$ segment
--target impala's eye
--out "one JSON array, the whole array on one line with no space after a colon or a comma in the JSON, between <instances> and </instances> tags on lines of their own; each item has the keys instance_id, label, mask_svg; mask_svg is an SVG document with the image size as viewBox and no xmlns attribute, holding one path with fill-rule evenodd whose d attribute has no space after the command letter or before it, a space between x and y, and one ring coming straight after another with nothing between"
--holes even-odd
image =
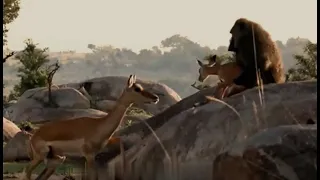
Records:
<instances>
[{"instance_id":1,"label":"impala's eye","mask_svg":"<svg viewBox=\"0 0 320 180\"><path fill-rule=\"evenodd\" d=\"M141 88L136 87L135 89L134 87L134 91L139 92L143 91L141 89Z\"/></svg>"}]
</instances>

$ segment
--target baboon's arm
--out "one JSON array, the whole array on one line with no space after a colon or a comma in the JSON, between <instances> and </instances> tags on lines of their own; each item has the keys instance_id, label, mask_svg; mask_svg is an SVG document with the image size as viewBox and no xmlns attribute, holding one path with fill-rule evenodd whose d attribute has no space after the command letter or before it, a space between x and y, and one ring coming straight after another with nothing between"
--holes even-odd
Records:
<instances>
[{"instance_id":1,"label":"baboon's arm","mask_svg":"<svg viewBox=\"0 0 320 180\"><path fill-rule=\"evenodd\" d=\"M252 88L256 86L257 86L257 82L255 68L251 69L248 69L242 72L239 77L237 77L234 81L235 84L238 85L245 86L247 88Z\"/></svg>"}]
</instances>

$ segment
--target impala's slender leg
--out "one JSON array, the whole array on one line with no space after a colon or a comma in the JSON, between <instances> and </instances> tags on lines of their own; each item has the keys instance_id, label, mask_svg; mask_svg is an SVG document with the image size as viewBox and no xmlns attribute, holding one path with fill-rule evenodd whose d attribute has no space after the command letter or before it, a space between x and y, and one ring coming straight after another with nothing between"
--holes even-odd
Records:
<instances>
[{"instance_id":1,"label":"impala's slender leg","mask_svg":"<svg viewBox=\"0 0 320 180\"><path fill-rule=\"evenodd\" d=\"M226 93L229 88L229 86L228 86L224 88L222 93L221 98L222 99L225 97Z\"/></svg>"},{"instance_id":2,"label":"impala's slender leg","mask_svg":"<svg viewBox=\"0 0 320 180\"><path fill-rule=\"evenodd\" d=\"M32 155L31 159L32 159L31 161L26 167L22 176L22 179L30 180L31 179L32 171L45 159L48 154L50 150L48 146L44 145L46 144L42 142L39 142L37 145L40 151L38 152L34 151L33 147L32 149L32 144L29 144L30 148L30 151ZM33 142L28 142L31 143Z\"/></svg>"},{"instance_id":3,"label":"impala's slender leg","mask_svg":"<svg viewBox=\"0 0 320 180\"><path fill-rule=\"evenodd\" d=\"M88 168L87 173L86 180L97 180L97 176L95 166L95 155L93 154L88 154L84 157L86 158L87 170Z\"/></svg>"},{"instance_id":4,"label":"impala's slender leg","mask_svg":"<svg viewBox=\"0 0 320 180\"><path fill-rule=\"evenodd\" d=\"M31 161L27 166L24 171L21 178L23 180L31 180L31 175L33 170L41 163L43 159L39 157L37 157L32 160Z\"/></svg>"},{"instance_id":5,"label":"impala's slender leg","mask_svg":"<svg viewBox=\"0 0 320 180\"><path fill-rule=\"evenodd\" d=\"M220 81L217 85L215 93L215 97L219 99L222 99L223 97L226 85L225 83L221 82Z\"/></svg>"},{"instance_id":6,"label":"impala's slender leg","mask_svg":"<svg viewBox=\"0 0 320 180\"><path fill-rule=\"evenodd\" d=\"M47 159L47 162L46 167L43 171L36 179L37 180L45 180L49 179L50 176L55 172L56 168L60 165L65 161L66 157L64 156L63 156L56 155L52 158Z\"/></svg>"}]
</instances>

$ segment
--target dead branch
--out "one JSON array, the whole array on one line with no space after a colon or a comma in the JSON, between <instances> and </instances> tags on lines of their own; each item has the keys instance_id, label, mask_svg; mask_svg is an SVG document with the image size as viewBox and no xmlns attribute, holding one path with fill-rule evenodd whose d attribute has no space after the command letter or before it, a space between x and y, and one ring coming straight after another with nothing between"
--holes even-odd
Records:
<instances>
[{"instance_id":1,"label":"dead branch","mask_svg":"<svg viewBox=\"0 0 320 180\"><path fill-rule=\"evenodd\" d=\"M13 52L10 53L3 58L3 63L5 63L7 59L15 55L17 53L13 51Z\"/></svg>"},{"instance_id":2,"label":"dead branch","mask_svg":"<svg viewBox=\"0 0 320 180\"><path fill-rule=\"evenodd\" d=\"M51 91L52 83L52 82L54 75L56 72L60 67L60 65L58 61L56 63L51 65L47 67L48 77L47 76L48 90L48 94L49 104L56 106L57 106L53 99L52 94L52 89Z\"/></svg>"}]
</instances>

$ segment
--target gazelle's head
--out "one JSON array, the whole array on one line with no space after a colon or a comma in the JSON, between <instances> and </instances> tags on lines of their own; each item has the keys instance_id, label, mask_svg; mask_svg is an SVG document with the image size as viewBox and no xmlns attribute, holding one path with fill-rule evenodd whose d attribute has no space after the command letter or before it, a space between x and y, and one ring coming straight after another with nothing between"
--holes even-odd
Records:
<instances>
[{"instance_id":1,"label":"gazelle's head","mask_svg":"<svg viewBox=\"0 0 320 180\"><path fill-rule=\"evenodd\" d=\"M143 86L137 83L136 82L136 76L134 75L130 75L125 89L122 96L123 101L125 101L129 103L134 103L138 104L145 103L151 104L150 103L156 104L159 100L159 97L155 94L148 91L143 88Z\"/></svg>"},{"instance_id":2,"label":"gazelle's head","mask_svg":"<svg viewBox=\"0 0 320 180\"><path fill-rule=\"evenodd\" d=\"M197 61L200 67L199 70L199 74L198 81L202 82L210 75L217 75L220 67L220 63L217 62L216 59L217 56L215 55L211 55L206 58L207 59L209 63L207 64L203 64L198 58Z\"/></svg>"}]
</instances>

